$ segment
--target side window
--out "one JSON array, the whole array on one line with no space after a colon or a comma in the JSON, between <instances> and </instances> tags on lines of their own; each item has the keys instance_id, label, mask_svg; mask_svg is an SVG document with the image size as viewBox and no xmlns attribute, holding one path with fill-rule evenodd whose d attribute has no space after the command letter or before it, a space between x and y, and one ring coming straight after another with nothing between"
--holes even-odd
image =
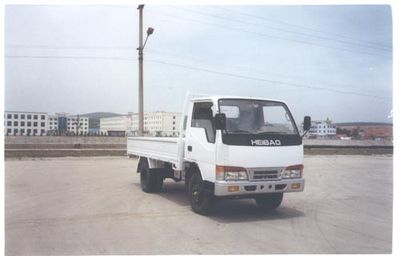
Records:
<instances>
[{"instance_id":1,"label":"side window","mask_svg":"<svg viewBox=\"0 0 400 256\"><path fill-rule=\"evenodd\" d=\"M210 102L203 102L199 103L194 103L191 123L191 127L197 127L204 128L206 133L207 141L210 143L215 143L215 128L213 119L213 115L212 108L213 104Z\"/></svg>"}]
</instances>

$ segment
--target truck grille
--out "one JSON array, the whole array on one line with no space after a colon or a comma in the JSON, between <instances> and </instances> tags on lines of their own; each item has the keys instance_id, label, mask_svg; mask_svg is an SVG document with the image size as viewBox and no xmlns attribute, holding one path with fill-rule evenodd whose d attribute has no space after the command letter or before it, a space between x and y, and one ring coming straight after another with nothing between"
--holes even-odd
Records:
<instances>
[{"instance_id":1,"label":"truck grille","mask_svg":"<svg viewBox=\"0 0 400 256\"><path fill-rule=\"evenodd\" d=\"M249 174L249 176L250 180L255 181L277 180L279 180L281 175L282 168L250 168L249 170L248 168Z\"/></svg>"}]
</instances>

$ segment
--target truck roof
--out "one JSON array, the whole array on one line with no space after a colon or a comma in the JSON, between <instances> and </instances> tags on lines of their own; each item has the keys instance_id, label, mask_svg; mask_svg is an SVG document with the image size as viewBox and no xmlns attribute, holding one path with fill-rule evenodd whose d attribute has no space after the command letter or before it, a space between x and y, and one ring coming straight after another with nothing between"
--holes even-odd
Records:
<instances>
[{"instance_id":1,"label":"truck roof","mask_svg":"<svg viewBox=\"0 0 400 256\"><path fill-rule=\"evenodd\" d=\"M258 97L248 96L220 96L216 95L214 96L206 96L196 97L192 98L192 101L201 101L208 100L217 101L220 99L244 99L259 100L272 101L285 103L284 101L276 99L270 99Z\"/></svg>"}]
</instances>

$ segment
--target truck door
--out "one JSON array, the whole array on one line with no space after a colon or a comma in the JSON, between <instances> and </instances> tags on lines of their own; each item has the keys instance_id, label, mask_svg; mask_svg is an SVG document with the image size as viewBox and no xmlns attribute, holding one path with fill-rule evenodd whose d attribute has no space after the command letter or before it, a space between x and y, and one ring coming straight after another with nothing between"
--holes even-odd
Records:
<instances>
[{"instance_id":1,"label":"truck door","mask_svg":"<svg viewBox=\"0 0 400 256\"><path fill-rule=\"evenodd\" d=\"M185 159L188 161L194 162L198 164L204 180L213 181L215 180L215 134L216 134L215 130L213 108L213 104L211 101L207 102L194 102L190 119L187 124L188 124L186 135Z\"/></svg>"}]
</instances>

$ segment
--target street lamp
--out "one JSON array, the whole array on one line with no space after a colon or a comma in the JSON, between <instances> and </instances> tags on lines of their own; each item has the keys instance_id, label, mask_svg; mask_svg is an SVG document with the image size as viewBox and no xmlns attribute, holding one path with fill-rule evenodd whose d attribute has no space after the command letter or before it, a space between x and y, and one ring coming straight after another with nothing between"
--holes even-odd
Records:
<instances>
[{"instance_id":1,"label":"street lamp","mask_svg":"<svg viewBox=\"0 0 400 256\"><path fill-rule=\"evenodd\" d=\"M147 32L147 34L143 47L144 48L147 42L148 38L152 33L153 35L154 29L155 28L149 27L148 28L146 34Z\"/></svg>"},{"instance_id":2,"label":"street lamp","mask_svg":"<svg viewBox=\"0 0 400 256\"><path fill-rule=\"evenodd\" d=\"M139 72L138 81L139 79L139 96L138 94L139 99L138 104L139 104L138 129L138 134L139 136L143 136L144 128L143 119L144 121L143 100L143 51L146 44L149 36L154 33L154 29L150 27L147 30L147 35L144 44L143 43L143 11L144 5L140 5L138 6L139 14L139 47L136 49L138 50Z\"/></svg>"}]
</instances>

